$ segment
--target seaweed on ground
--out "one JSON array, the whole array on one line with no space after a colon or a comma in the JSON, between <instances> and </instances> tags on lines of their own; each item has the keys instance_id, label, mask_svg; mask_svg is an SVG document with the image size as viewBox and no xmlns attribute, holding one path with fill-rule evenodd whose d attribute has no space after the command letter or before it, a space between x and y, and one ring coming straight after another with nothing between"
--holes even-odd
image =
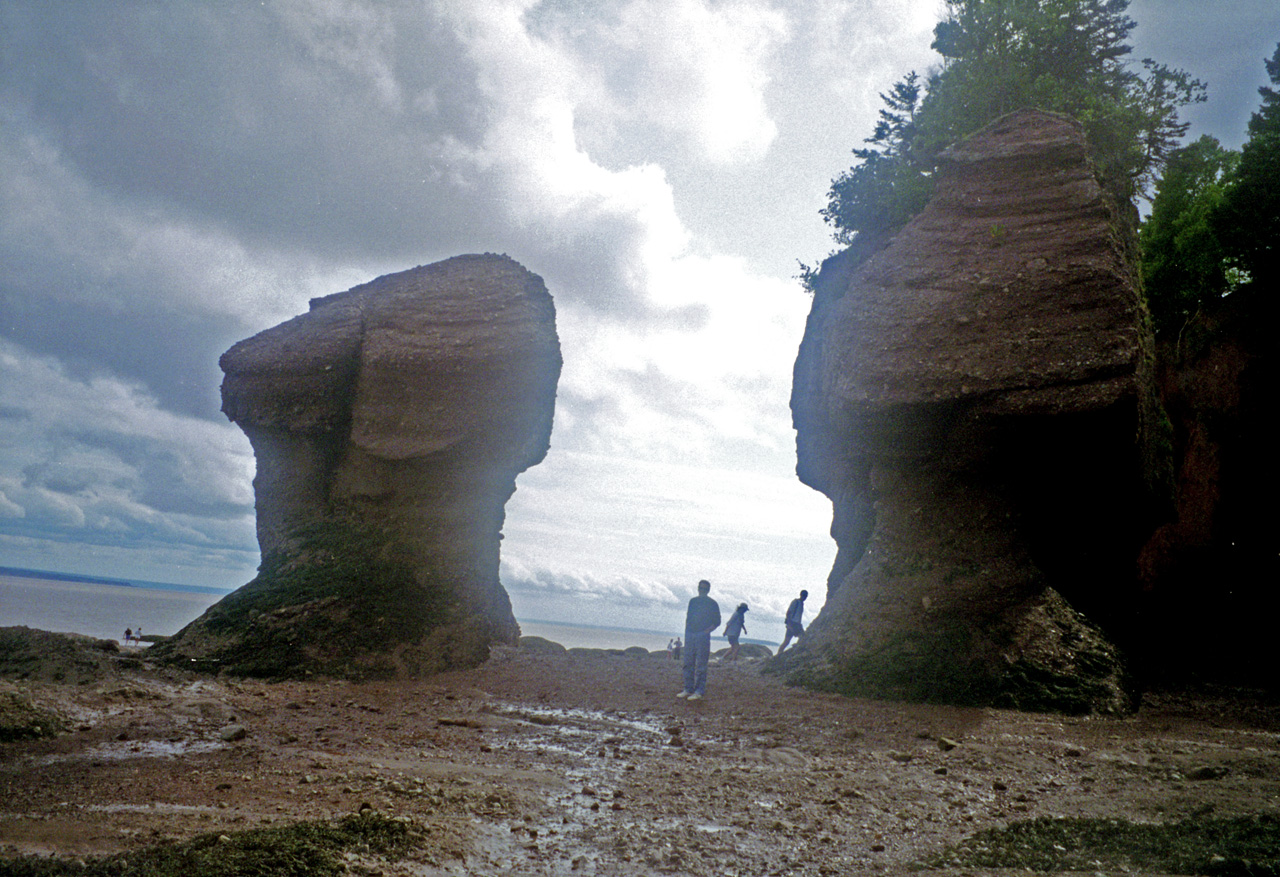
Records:
<instances>
[{"instance_id":1,"label":"seaweed on ground","mask_svg":"<svg viewBox=\"0 0 1280 877\"><path fill-rule=\"evenodd\" d=\"M0 861L0 874L10 877L199 877L242 877L246 875L270 875L276 877L322 877L344 873L343 853L353 852L396 861L421 844L420 834L410 824L367 811L335 823L311 822L225 834L205 834L181 843L168 843L86 860L25 856Z\"/></svg>"},{"instance_id":2,"label":"seaweed on ground","mask_svg":"<svg viewBox=\"0 0 1280 877\"><path fill-rule=\"evenodd\" d=\"M1141 824L1115 819L1081 818L1040 818L978 833L924 863L933 868L960 868L1022 869L1036 872L1095 871L1102 869L1136 870L1221 877L1277 877L1280 873L1280 818L1270 815L1217 818L1195 815L1174 823Z\"/></svg>"}]
</instances>

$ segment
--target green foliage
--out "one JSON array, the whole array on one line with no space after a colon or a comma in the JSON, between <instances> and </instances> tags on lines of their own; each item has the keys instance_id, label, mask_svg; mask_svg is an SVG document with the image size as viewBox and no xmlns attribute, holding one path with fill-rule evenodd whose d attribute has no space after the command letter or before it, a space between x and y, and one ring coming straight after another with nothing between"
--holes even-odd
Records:
<instances>
[{"instance_id":1,"label":"green foliage","mask_svg":"<svg viewBox=\"0 0 1280 877\"><path fill-rule=\"evenodd\" d=\"M1222 203L1227 183L1238 162L1239 154L1222 148L1216 139L1207 135L1172 155L1158 184L1150 215L1140 232L1144 281L1148 304L1157 336L1176 332L1203 301L1219 297L1229 286L1226 258L1212 220Z\"/></svg>"},{"instance_id":2,"label":"green foliage","mask_svg":"<svg viewBox=\"0 0 1280 877\"><path fill-rule=\"evenodd\" d=\"M257 578L215 605L190 627L201 629L195 636L226 642L207 650L190 665L183 657L185 630L172 640L152 647L153 656L203 670L224 670L232 674L269 678L296 678L315 672L352 677L389 675L394 672L386 653L398 644L415 642L446 620L452 596L440 577L425 582L401 547L372 524L335 517L299 530L292 535L293 548L264 558Z\"/></svg>"},{"instance_id":3,"label":"green foliage","mask_svg":"<svg viewBox=\"0 0 1280 877\"><path fill-rule=\"evenodd\" d=\"M1151 214L1141 230L1145 292L1158 336L1180 333L1189 316L1204 305L1248 283L1267 290L1277 283L1275 243L1280 234L1280 93L1274 88L1262 87L1262 107L1250 118L1248 139L1239 154L1223 149L1213 137L1204 137L1171 155L1157 186ZM1272 83L1280 87L1280 44L1265 65Z\"/></svg>"},{"instance_id":4,"label":"green foliage","mask_svg":"<svg viewBox=\"0 0 1280 877\"><path fill-rule=\"evenodd\" d=\"M1223 818L1196 816L1174 823L1148 825L1113 819L1041 818L983 831L925 863L926 867L943 868L1015 869L1042 872L1142 871L1175 874L1218 875L1280 875L1280 819L1270 815Z\"/></svg>"},{"instance_id":5,"label":"green foliage","mask_svg":"<svg viewBox=\"0 0 1280 877\"><path fill-rule=\"evenodd\" d=\"M1145 60L1139 73L1125 58L1132 49L1124 42L1136 24L1126 14L1129 0L948 0L946 19L936 26L933 47L944 57L944 67L922 84L914 71L882 97L885 104L868 149L853 150L861 162L834 179L823 216L834 228L837 242L847 245L855 236L897 228L921 210L931 194L936 157L946 147L1016 108L1035 108L1067 114L1083 123L1094 150L1100 177L1119 198L1127 200L1145 188L1187 128L1177 120L1180 106L1204 99L1202 84L1185 73Z\"/></svg>"},{"instance_id":6,"label":"green foliage","mask_svg":"<svg viewBox=\"0 0 1280 877\"><path fill-rule=\"evenodd\" d=\"M368 811L360 815L347 817L336 824L305 822L287 826L236 832L225 835L205 834L182 843L165 844L84 861L28 856L0 861L0 872L15 877L198 877L245 877L250 874L277 877L321 877L346 873L347 869L339 857L344 852L357 850L391 860L400 859L420 843L420 835L411 826Z\"/></svg>"},{"instance_id":7,"label":"green foliage","mask_svg":"<svg viewBox=\"0 0 1280 877\"><path fill-rule=\"evenodd\" d=\"M927 629L895 631L872 649L849 655L841 655L829 647L822 660L796 662L796 656L784 661L785 653L766 670L785 674L789 684L837 693L849 697L868 697L911 702L977 706L990 704L997 692L996 680L986 665L969 657L972 651L973 632L965 622L934 617Z\"/></svg>"},{"instance_id":8,"label":"green foliage","mask_svg":"<svg viewBox=\"0 0 1280 877\"><path fill-rule=\"evenodd\" d=\"M1249 139L1243 146L1238 167L1229 182L1221 204L1214 217L1214 227L1227 258L1243 279L1249 279L1266 288L1273 288L1276 281L1276 242L1280 235L1280 91L1265 86L1259 89L1263 102L1249 122ZM1272 84L1280 88L1280 44L1265 65Z\"/></svg>"},{"instance_id":9,"label":"green foliage","mask_svg":"<svg viewBox=\"0 0 1280 877\"><path fill-rule=\"evenodd\" d=\"M871 148L854 149L854 155L862 162L835 178L828 194L828 206L819 212L834 227L837 242L845 246L851 245L854 234L870 234L899 227L922 209L932 194L932 172L915 157L916 117L924 93L918 75L913 71L881 97L885 104L874 132L865 142L872 144Z\"/></svg>"}]
</instances>

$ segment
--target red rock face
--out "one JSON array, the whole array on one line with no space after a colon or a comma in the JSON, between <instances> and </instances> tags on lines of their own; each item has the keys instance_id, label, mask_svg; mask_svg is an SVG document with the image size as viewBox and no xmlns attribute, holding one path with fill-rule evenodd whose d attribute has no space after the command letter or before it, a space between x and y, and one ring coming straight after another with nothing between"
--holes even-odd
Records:
<instances>
[{"instance_id":1,"label":"red rock face","mask_svg":"<svg viewBox=\"0 0 1280 877\"><path fill-rule=\"evenodd\" d=\"M1001 119L944 154L934 200L888 244L859 263L837 257L824 267L796 367L792 404L801 479L832 498L839 555L828 585L828 602L786 670L795 681L852 692L935 700L1114 711L1126 706L1117 651L1051 589L1087 604L1131 572L1120 568L1140 539L1143 449L1136 440L1150 406L1148 345L1128 246L1130 235L1090 171L1086 142L1077 124L1056 115L1026 110ZM1054 624L1038 623L1051 605Z\"/></svg>"},{"instance_id":2,"label":"red rock face","mask_svg":"<svg viewBox=\"0 0 1280 877\"><path fill-rule=\"evenodd\" d=\"M212 644L203 618L178 636L174 648L189 657L232 663L269 646L242 642L264 613L283 619L290 611L301 620L281 624L296 641L311 642L313 670L328 672L417 672L484 660L490 642L514 642L519 632L498 576L500 530L517 474L542 460L548 448L561 361L552 300L540 279L504 256L463 256L384 277L312 303L311 311L239 343L223 355L223 410L251 439L257 460L256 503L263 572L248 588L252 600L210 610L214 617L243 611L239 646L234 631ZM376 613L346 611L376 596L380 605ZM392 636L377 629L389 615L399 625ZM323 582L343 580L337 592Z\"/></svg>"},{"instance_id":3,"label":"red rock face","mask_svg":"<svg viewBox=\"0 0 1280 877\"><path fill-rule=\"evenodd\" d=\"M1156 530L1138 557L1138 572L1143 588L1144 624L1142 642L1154 672L1175 679L1190 676L1274 687L1277 681L1273 642L1275 582L1280 581L1280 555L1277 551L1274 499L1280 486L1274 449L1274 409L1278 385L1274 337L1276 310L1274 289L1247 288L1201 308L1177 336L1161 343L1159 376L1162 396L1171 421L1177 462L1175 508L1169 519Z\"/></svg>"}]
</instances>

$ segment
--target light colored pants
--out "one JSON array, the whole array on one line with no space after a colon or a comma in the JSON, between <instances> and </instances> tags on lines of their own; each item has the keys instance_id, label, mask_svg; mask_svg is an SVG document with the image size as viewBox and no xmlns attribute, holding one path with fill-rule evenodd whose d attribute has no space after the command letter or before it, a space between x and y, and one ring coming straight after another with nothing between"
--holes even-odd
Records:
<instances>
[{"instance_id":1,"label":"light colored pants","mask_svg":"<svg viewBox=\"0 0 1280 877\"><path fill-rule=\"evenodd\" d=\"M683 665L684 689L686 693L705 695L710 647L710 634L687 635L683 653Z\"/></svg>"}]
</instances>

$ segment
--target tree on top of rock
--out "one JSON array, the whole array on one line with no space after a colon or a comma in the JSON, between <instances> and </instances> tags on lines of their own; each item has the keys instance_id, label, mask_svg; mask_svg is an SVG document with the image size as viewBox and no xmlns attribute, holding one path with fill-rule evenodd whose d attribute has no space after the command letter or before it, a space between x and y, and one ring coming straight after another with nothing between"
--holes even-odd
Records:
<instances>
[{"instance_id":1,"label":"tree on top of rock","mask_svg":"<svg viewBox=\"0 0 1280 877\"><path fill-rule=\"evenodd\" d=\"M1203 300L1219 297L1230 285L1226 257L1214 226L1214 219L1220 208L1232 172L1238 163L1239 153L1223 148L1215 138L1206 135L1171 155L1157 185L1150 215L1143 224L1140 233L1145 290L1157 335L1178 331L1187 317Z\"/></svg>"},{"instance_id":2,"label":"tree on top of rock","mask_svg":"<svg viewBox=\"0 0 1280 877\"><path fill-rule=\"evenodd\" d=\"M1184 73L1146 59L1137 71L1126 57L1132 49L1125 41L1136 24L1125 14L1130 0L948 0L946 18L935 27L933 47L943 56L944 65L922 84L914 71L882 97L886 105L867 148L853 150L860 162L834 179L822 215L833 226L836 241L847 246L858 235L873 235L899 228L928 202L937 155L946 147L1016 108L1035 108L1067 114L1083 123L1095 152L1099 176L1120 199L1128 200L1143 191L1187 129L1177 116L1180 106L1203 99L1204 86Z\"/></svg>"},{"instance_id":3,"label":"tree on top of rock","mask_svg":"<svg viewBox=\"0 0 1280 877\"><path fill-rule=\"evenodd\" d=\"M1259 89L1262 99L1261 108L1251 116L1248 128L1249 138L1242 148L1238 167L1232 177L1213 223L1229 262L1260 287L1274 287L1277 271L1276 242L1280 234L1280 90L1280 44L1274 53L1265 63L1273 88L1264 86Z\"/></svg>"},{"instance_id":4,"label":"tree on top of rock","mask_svg":"<svg viewBox=\"0 0 1280 877\"><path fill-rule=\"evenodd\" d=\"M1280 90L1261 87L1262 105L1249 122L1249 138L1239 153L1224 149L1209 135L1172 154L1156 187L1151 213L1141 229L1144 287L1157 335L1178 334L1187 319L1205 304L1241 288L1274 289L1276 282L1276 242L1280 235ZM1280 86L1280 45L1265 67L1274 86Z\"/></svg>"}]
</instances>

